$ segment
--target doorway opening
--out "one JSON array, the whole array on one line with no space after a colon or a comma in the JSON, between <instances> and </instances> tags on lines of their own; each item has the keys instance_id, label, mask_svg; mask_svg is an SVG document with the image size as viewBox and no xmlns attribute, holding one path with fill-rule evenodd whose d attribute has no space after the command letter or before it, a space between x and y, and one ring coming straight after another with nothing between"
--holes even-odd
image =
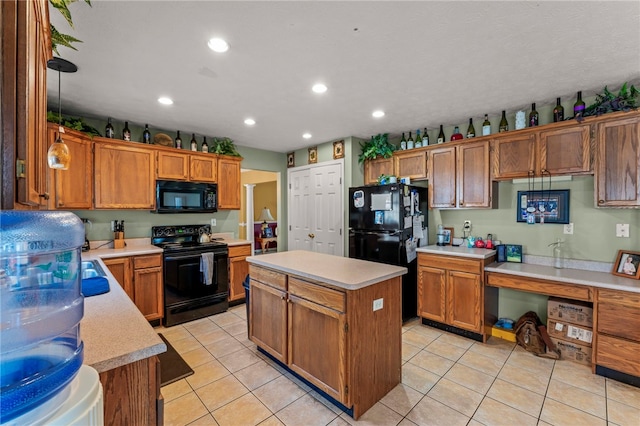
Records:
<instances>
[{"instance_id":1,"label":"doorway opening","mask_svg":"<svg viewBox=\"0 0 640 426\"><path fill-rule=\"evenodd\" d=\"M282 213L280 187L280 173L247 169L241 169L241 176L242 191L239 227L238 232L239 238L252 241L252 254L261 254L278 251L278 223Z\"/></svg>"}]
</instances>

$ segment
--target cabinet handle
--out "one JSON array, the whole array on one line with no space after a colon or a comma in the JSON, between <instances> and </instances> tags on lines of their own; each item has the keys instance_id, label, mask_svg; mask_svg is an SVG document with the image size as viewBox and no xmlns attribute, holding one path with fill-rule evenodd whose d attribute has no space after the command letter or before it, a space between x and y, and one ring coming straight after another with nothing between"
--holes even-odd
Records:
<instances>
[{"instance_id":1,"label":"cabinet handle","mask_svg":"<svg viewBox=\"0 0 640 426\"><path fill-rule=\"evenodd\" d=\"M462 199L460 202L461 207L463 204L464 206L464 203Z\"/></svg>"},{"instance_id":2,"label":"cabinet handle","mask_svg":"<svg viewBox=\"0 0 640 426\"><path fill-rule=\"evenodd\" d=\"M39 197L44 199L49 201L50 197L49 193L46 192L42 194L39 194Z\"/></svg>"},{"instance_id":3,"label":"cabinet handle","mask_svg":"<svg viewBox=\"0 0 640 426\"><path fill-rule=\"evenodd\" d=\"M603 204L604 202L604 200L600 200L599 199L598 204Z\"/></svg>"},{"instance_id":4,"label":"cabinet handle","mask_svg":"<svg viewBox=\"0 0 640 426\"><path fill-rule=\"evenodd\" d=\"M312 239L315 238L315 234L311 233L307 235L310 236L308 237Z\"/></svg>"}]
</instances>

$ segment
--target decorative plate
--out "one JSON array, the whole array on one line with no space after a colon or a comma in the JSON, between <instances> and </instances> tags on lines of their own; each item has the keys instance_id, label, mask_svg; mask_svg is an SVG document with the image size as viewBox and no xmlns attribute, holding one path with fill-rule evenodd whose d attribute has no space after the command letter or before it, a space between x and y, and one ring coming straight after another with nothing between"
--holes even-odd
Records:
<instances>
[{"instance_id":1,"label":"decorative plate","mask_svg":"<svg viewBox=\"0 0 640 426\"><path fill-rule=\"evenodd\" d=\"M169 147L173 147L173 140L169 135L162 133L158 133L154 135L153 139L153 143L156 144Z\"/></svg>"}]
</instances>

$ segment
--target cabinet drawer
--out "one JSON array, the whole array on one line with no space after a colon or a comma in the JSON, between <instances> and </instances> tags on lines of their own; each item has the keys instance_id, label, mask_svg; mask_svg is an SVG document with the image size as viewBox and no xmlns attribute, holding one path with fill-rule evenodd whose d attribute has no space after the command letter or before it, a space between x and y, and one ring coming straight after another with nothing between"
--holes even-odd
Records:
<instances>
[{"instance_id":1,"label":"cabinet drawer","mask_svg":"<svg viewBox=\"0 0 640 426\"><path fill-rule=\"evenodd\" d=\"M294 277L289 277L289 293L293 295L321 305L340 312L345 312L345 294L336 290L306 282Z\"/></svg>"},{"instance_id":2,"label":"cabinet drawer","mask_svg":"<svg viewBox=\"0 0 640 426\"><path fill-rule=\"evenodd\" d=\"M474 259L468 259L457 257L426 254L420 253L418 257L419 266L424 266L471 273L478 274L482 274L483 261Z\"/></svg>"},{"instance_id":3,"label":"cabinet drawer","mask_svg":"<svg viewBox=\"0 0 640 426\"><path fill-rule=\"evenodd\" d=\"M133 257L133 261L134 269L138 269L156 267L160 267L162 264L162 255L151 255L147 256L137 256Z\"/></svg>"},{"instance_id":4,"label":"cabinet drawer","mask_svg":"<svg viewBox=\"0 0 640 426\"><path fill-rule=\"evenodd\" d=\"M598 334L596 345L595 364L635 376L640 378L640 359L637 354L640 353L640 343L610 336L602 334Z\"/></svg>"},{"instance_id":5,"label":"cabinet drawer","mask_svg":"<svg viewBox=\"0 0 640 426\"><path fill-rule=\"evenodd\" d=\"M252 280L255 280L263 283L280 289L286 291L287 289L287 275L268 269L250 264L249 269L249 273Z\"/></svg>"},{"instance_id":6,"label":"cabinet drawer","mask_svg":"<svg viewBox=\"0 0 640 426\"><path fill-rule=\"evenodd\" d=\"M497 273L487 273L486 284L488 286L514 289L516 290L566 298L585 301L592 301L592 295L590 287L560 283L544 280L540 280L512 275Z\"/></svg>"},{"instance_id":7,"label":"cabinet drawer","mask_svg":"<svg viewBox=\"0 0 640 426\"><path fill-rule=\"evenodd\" d=\"M247 256L251 255L251 246L249 245L241 245L239 246L232 246L228 247L229 253L229 257L231 258L232 257Z\"/></svg>"},{"instance_id":8,"label":"cabinet drawer","mask_svg":"<svg viewBox=\"0 0 640 426\"><path fill-rule=\"evenodd\" d=\"M599 333L605 333L633 340L640 342L640 308L638 308L606 302L598 302L597 307L597 329Z\"/></svg>"},{"instance_id":9,"label":"cabinet drawer","mask_svg":"<svg viewBox=\"0 0 640 426\"><path fill-rule=\"evenodd\" d=\"M598 301L602 302L604 301L635 308L640 309L640 293L635 293L603 289L598 289Z\"/></svg>"}]
</instances>

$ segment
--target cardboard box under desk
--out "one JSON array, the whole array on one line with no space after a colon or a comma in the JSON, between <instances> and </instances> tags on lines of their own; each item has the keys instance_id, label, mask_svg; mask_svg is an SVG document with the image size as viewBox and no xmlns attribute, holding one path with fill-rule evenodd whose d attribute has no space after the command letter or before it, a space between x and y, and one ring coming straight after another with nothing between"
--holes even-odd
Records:
<instances>
[{"instance_id":1,"label":"cardboard box under desk","mask_svg":"<svg viewBox=\"0 0 640 426\"><path fill-rule=\"evenodd\" d=\"M584 346L591 347L592 343L593 333L591 328L576 325L565 322L548 319L547 324L547 331L550 337L553 337Z\"/></svg>"},{"instance_id":2,"label":"cardboard box under desk","mask_svg":"<svg viewBox=\"0 0 640 426\"><path fill-rule=\"evenodd\" d=\"M553 319L590 328L593 327L593 307L592 303L554 297L549 297L548 304L547 317Z\"/></svg>"},{"instance_id":3,"label":"cardboard box under desk","mask_svg":"<svg viewBox=\"0 0 640 426\"><path fill-rule=\"evenodd\" d=\"M590 366L592 361L592 348L586 346L575 344L575 343L552 337L550 337L551 339L560 351L561 355L560 359L574 362L585 365Z\"/></svg>"}]
</instances>

